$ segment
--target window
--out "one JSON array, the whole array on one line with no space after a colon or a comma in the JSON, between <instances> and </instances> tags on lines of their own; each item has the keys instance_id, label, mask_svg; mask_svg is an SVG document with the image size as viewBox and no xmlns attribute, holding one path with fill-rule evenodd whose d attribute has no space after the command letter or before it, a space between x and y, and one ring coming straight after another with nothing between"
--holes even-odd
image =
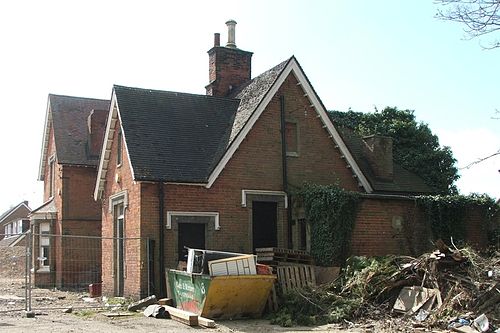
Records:
<instances>
[{"instance_id":1,"label":"window","mask_svg":"<svg viewBox=\"0 0 500 333\"><path fill-rule=\"evenodd\" d=\"M122 163L122 154L123 156L122 147L122 132L120 131L118 132L117 149L117 166L120 166Z\"/></svg>"},{"instance_id":2,"label":"window","mask_svg":"<svg viewBox=\"0 0 500 333\"><path fill-rule=\"evenodd\" d=\"M39 226L40 233L39 238L39 242L40 248L38 260L39 262L39 271L46 271L50 270L50 240L49 236L50 232L50 223L46 222L42 222Z\"/></svg>"},{"instance_id":3,"label":"window","mask_svg":"<svg viewBox=\"0 0 500 333\"><path fill-rule=\"evenodd\" d=\"M53 157L52 156L49 160L49 197L53 197L54 193L55 174L55 158Z\"/></svg>"},{"instance_id":4,"label":"window","mask_svg":"<svg viewBox=\"0 0 500 333\"><path fill-rule=\"evenodd\" d=\"M285 125L285 132L286 148L286 152L287 156L298 156L298 132L297 123L295 122L286 122Z\"/></svg>"}]
</instances>

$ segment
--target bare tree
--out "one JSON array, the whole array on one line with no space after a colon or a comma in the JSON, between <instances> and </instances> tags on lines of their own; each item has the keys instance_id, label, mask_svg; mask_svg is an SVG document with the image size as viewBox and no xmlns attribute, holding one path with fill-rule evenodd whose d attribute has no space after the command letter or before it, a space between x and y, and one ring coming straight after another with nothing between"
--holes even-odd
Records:
<instances>
[{"instance_id":1,"label":"bare tree","mask_svg":"<svg viewBox=\"0 0 500 333\"><path fill-rule=\"evenodd\" d=\"M436 17L440 19L463 23L465 26L464 30L468 39L471 39L500 31L500 0L435 0L436 3L442 5L445 9L439 9ZM487 49L500 48L500 41L496 39L488 45L482 45L483 48Z\"/></svg>"}]
</instances>

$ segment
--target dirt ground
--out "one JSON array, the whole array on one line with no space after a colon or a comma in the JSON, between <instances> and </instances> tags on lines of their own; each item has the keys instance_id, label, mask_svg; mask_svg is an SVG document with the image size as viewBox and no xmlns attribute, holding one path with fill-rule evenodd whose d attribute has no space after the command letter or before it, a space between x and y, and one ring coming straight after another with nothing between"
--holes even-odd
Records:
<instances>
[{"instance_id":1,"label":"dirt ground","mask_svg":"<svg viewBox=\"0 0 500 333\"><path fill-rule=\"evenodd\" d=\"M0 332L11 332L15 333L26 332L83 332L87 333L100 332L112 333L137 332L192 332L198 330L206 330L219 333L272 332L280 333L295 332L350 332L410 332L415 331L406 325L395 322L378 321L371 323L357 324L353 326L332 324L314 327L301 327L285 328L270 324L268 320L236 320L216 321L217 327L213 329L206 329L199 327L191 327L169 319L157 319L144 317L142 313L133 313L117 310L117 299L109 300L97 298L93 299L89 298L87 293L82 293L43 289L32 289L32 309L35 314L35 318L28 318L25 313L24 294L24 279L0 278ZM63 312L71 307L72 313Z\"/></svg>"}]
</instances>

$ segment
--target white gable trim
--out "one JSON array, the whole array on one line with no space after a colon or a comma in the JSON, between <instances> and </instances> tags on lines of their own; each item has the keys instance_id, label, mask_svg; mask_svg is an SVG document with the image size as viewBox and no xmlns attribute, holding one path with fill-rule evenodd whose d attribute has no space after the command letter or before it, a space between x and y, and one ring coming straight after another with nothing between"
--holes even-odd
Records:
<instances>
[{"instance_id":1,"label":"white gable trim","mask_svg":"<svg viewBox=\"0 0 500 333\"><path fill-rule=\"evenodd\" d=\"M30 207L26 205L24 201L22 202L16 206L12 208L11 209L8 214L3 217L0 221L0 224L6 221L8 220L6 219L10 216L20 208L23 206L30 212L32 211Z\"/></svg>"},{"instance_id":2,"label":"white gable trim","mask_svg":"<svg viewBox=\"0 0 500 333\"><path fill-rule=\"evenodd\" d=\"M304 90L306 95L311 100L311 106L315 109L336 145L338 145L341 152L357 177L360 183L368 194L374 191L368 181L361 171L359 167L328 116L324 107L302 70L296 59L293 56L288 63L269 90L264 98L235 139L226 151L222 158L209 177L206 188L210 188L214 183L224 168L232 157L269 103L290 73L293 73Z\"/></svg>"},{"instance_id":3,"label":"white gable trim","mask_svg":"<svg viewBox=\"0 0 500 333\"><path fill-rule=\"evenodd\" d=\"M128 150L127 143L123 129L121 118L114 88L113 90L107 122L105 136L103 142L103 146L101 150L100 160L94 193L94 200L98 200L102 198L102 194L104 189L107 172L110 159L112 144L117 120L119 122L121 131L124 151L126 152L129 165L134 181L135 179L134 173Z\"/></svg>"},{"instance_id":4,"label":"white gable trim","mask_svg":"<svg viewBox=\"0 0 500 333\"><path fill-rule=\"evenodd\" d=\"M45 164L48 151L48 147L50 139L49 134L50 136L50 130L52 126L52 115L50 103L50 94L47 103L47 107L45 120L41 151L40 158L38 177L38 181L43 181L45 172L46 162Z\"/></svg>"}]
</instances>

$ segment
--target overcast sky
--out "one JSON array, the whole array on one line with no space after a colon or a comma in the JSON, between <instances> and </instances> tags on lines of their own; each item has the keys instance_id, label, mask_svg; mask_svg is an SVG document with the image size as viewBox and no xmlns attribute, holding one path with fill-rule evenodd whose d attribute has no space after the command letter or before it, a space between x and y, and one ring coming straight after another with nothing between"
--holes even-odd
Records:
<instances>
[{"instance_id":1,"label":"overcast sky","mask_svg":"<svg viewBox=\"0 0 500 333\"><path fill-rule=\"evenodd\" d=\"M2 119L0 123L0 171L4 178L0 190L0 212L25 199L30 201L32 209L42 203L41 182L36 182L48 93L97 98L110 98L112 84L203 94L208 80L208 51L213 45L213 33L220 32L223 44L227 39L226 20L236 19L236 43L239 48L253 52L253 75L257 75L295 54L327 109L369 112L389 106L414 110L418 120L427 123L442 143L451 147L460 167L500 150L500 120L494 120L495 110L500 108L499 80L500 76L500 50L484 51L480 46L485 40L464 41L463 27L455 23L439 21L433 18L438 8L431 0L395 1L248 1L77 1L29 1L17 0L0 2L0 95ZM500 198L500 158L498 156L462 172L458 186L462 193L479 192Z\"/></svg>"}]
</instances>

